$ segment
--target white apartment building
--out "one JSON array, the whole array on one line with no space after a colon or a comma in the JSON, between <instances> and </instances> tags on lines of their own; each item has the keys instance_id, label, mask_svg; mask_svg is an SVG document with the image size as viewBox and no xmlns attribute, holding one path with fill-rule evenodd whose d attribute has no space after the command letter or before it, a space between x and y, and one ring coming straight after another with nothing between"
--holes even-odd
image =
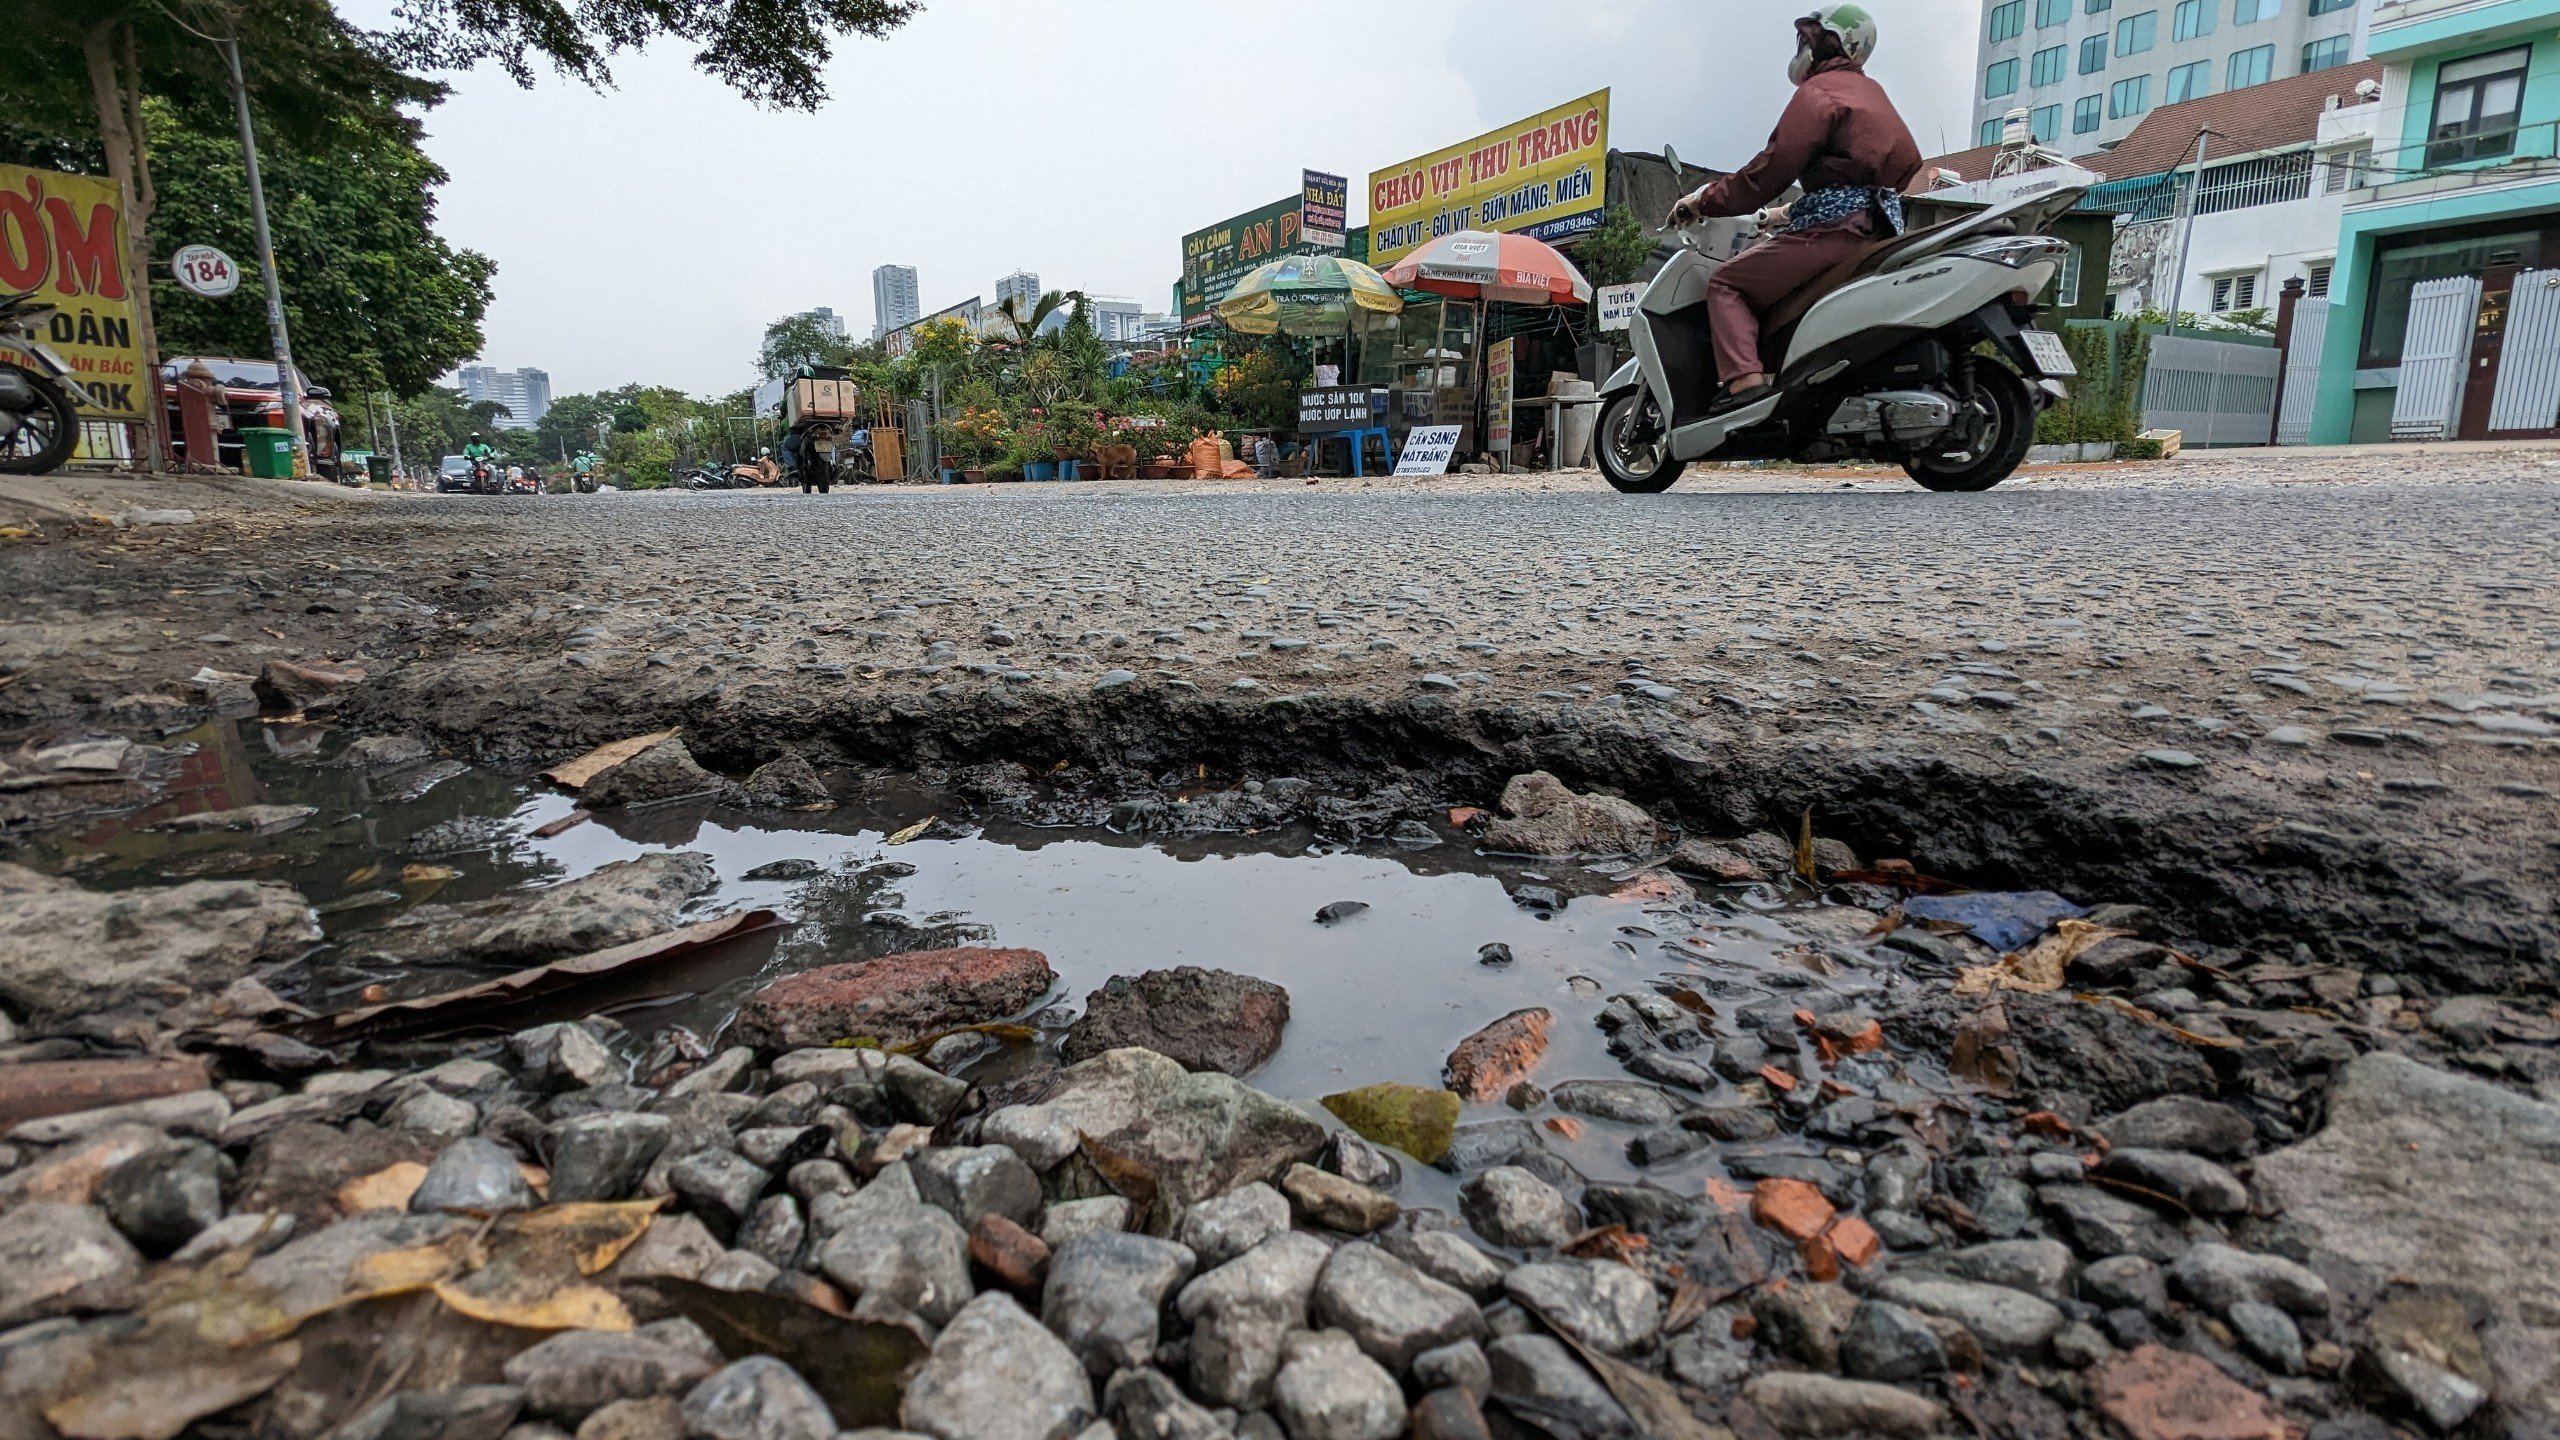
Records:
<instances>
[{"instance_id":1,"label":"white apartment building","mask_svg":"<svg viewBox=\"0 0 2560 1440\"><path fill-rule=\"evenodd\" d=\"M492 422L500 428L525 430L535 428L552 403L548 373L529 367L513 371L501 371L486 365L463 366L457 373L458 386L470 402L493 401L507 408L507 417Z\"/></svg>"},{"instance_id":2,"label":"white apartment building","mask_svg":"<svg viewBox=\"0 0 2560 1440\"><path fill-rule=\"evenodd\" d=\"M1974 144L1998 144L2004 116L2024 109L2037 142L2071 156L2082 156L2127 138L2153 109L2353 63L2365 57L2365 31L2378 0L1984 0L1974 90Z\"/></svg>"},{"instance_id":3,"label":"white apartment building","mask_svg":"<svg viewBox=\"0 0 2560 1440\"><path fill-rule=\"evenodd\" d=\"M917 271L915 267L890 264L876 267L873 277L875 316L872 338L877 341L889 333L913 324L921 315Z\"/></svg>"},{"instance_id":4,"label":"white apartment building","mask_svg":"<svg viewBox=\"0 0 2560 1440\"><path fill-rule=\"evenodd\" d=\"M1037 302L1042 294L1040 278L1037 274L1025 271L1018 271L1001 279L996 283L994 307L999 310L1009 301L1017 298L1021 299L1026 309Z\"/></svg>"},{"instance_id":5,"label":"white apartment building","mask_svg":"<svg viewBox=\"0 0 2560 1440\"><path fill-rule=\"evenodd\" d=\"M1144 312L1143 304L1135 299L1097 296L1088 298L1086 307L1089 322L1098 337L1108 344L1134 344L1144 338L1142 331Z\"/></svg>"}]
</instances>

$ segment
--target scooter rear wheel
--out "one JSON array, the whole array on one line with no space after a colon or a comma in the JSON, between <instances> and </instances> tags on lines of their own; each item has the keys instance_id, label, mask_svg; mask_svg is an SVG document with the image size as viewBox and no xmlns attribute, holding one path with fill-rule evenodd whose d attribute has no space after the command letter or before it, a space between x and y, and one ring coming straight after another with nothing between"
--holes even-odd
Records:
<instances>
[{"instance_id":1,"label":"scooter rear wheel","mask_svg":"<svg viewBox=\"0 0 2560 1440\"><path fill-rule=\"evenodd\" d=\"M1915 455L1904 463L1905 472L1925 488L1937 492L1977 492L1989 490L2011 476L2021 466L2033 441L2038 407L2025 379L1996 362L1976 360L1964 396L1969 405L1977 406L1980 428L1973 441L1961 451L1936 455Z\"/></svg>"},{"instance_id":2,"label":"scooter rear wheel","mask_svg":"<svg viewBox=\"0 0 2560 1440\"><path fill-rule=\"evenodd\" d=\"M13 364L9 366L34 392L35 406L24 413L0 412L0 445L0 473L40 474L60 468L70 458L79 441L80 429L77 413L68 392L49 377Z\"/></svg>"},{"instance_id":3,"label":"scooter rear wheel","mask_svg":"<svg viewBox=\"0 0 2560 1440\"><path fill-rule=\"evenodd\" d=\"M1685 473L1685 463L1672 457L1668 427L1663 423L1658 403L1649 391L1641 389L1615 400L1605 407L1599 422L1596 446L1600 469L1605 479L1620 493L1655 494L1668 490Z\"/></svg>"}]
</instances>

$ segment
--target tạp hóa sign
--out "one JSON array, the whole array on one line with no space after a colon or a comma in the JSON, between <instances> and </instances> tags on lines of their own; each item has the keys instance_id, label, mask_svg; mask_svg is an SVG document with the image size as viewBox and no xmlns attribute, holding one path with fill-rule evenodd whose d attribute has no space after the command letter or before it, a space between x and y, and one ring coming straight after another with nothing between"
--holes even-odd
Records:
<instances>
[{"instance_id":1,"label":"t\u1ea1p h\u00f3a sign","mask_svg":"<svg viewBox=\"0 0 2560 1440\"><path fill-rule=\"evenodd\" d=\"M1260 265L1305 247L1302 196L1294 196L1184 236L1180 313L1186 323L1208 313L1229 296L1237 282Z\"/></svg>"},{"instance_id":2,"label":"t\u1ea1p h\u00f3a sign","mask_svg":"<svg viewBox=\"0 0 2560 1440\"><path fill-rule=\"evenodd\" d=\"M37 292L40 300L58 307L45 326L42 338L72 369L86 418L145 420L150 394L134 318L132 288L143 279L129 275L119 192L112 180L0 164L0 293Z\"/></svg>"},{"instance_id":3,"label":"t\u1ea1p h\u00f3a sign","mask_svg":"<svg viewBox=\"0 0 2560 1440\"><path fill-rule=\"evenodd\" d=\"M1543 241L1568 237L1599 227L1606 204L1607 123L1610 94L1606 89L1511 126L1370 175L1370 264L1384 268L1432 239L1470 229L1528 234Z\"/></svg>"}]
</instances>

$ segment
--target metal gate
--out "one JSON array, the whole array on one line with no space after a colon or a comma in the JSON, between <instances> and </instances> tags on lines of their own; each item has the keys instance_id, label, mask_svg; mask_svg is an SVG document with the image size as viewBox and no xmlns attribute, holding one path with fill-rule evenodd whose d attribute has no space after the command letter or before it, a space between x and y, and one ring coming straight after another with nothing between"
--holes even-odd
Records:
<instances>
[{"instance_id":1,"label":"metal gate","mask_svg":"<svg viewBox=\"0 0 2560 1440\"><path fill-rule=\"evenodd\" d=\"M2289 341L2283 378L2280 416L2276 431L2276 444L2291 446L2309 444L2326 339L2333 307L2324 301L2306 301L2297 307Z\"/></svg>"},{"instance_id":2,"label":"metal gate","mask_svg":"<svg viewBox=\"0 0 2560 1440\"><path fill-rule=\"evenodd\" d=\"M2490 432L2548 431L2560 426L2560 270L2538 270L2519 273L2513 283L2489 421Z\"/></svg>"},{"instance_id":3,"label":"metal gate","mask_svg":"<svg viewBox=\"0 0 2560 1440\"><path fill-rule=\"evenodd\" d=\"M2143 405L2143 423L2145 430L2178 430L2188 447L2264 445L2274 419L2280 356L2271 346L2162 334L2151 339Z\"/></svg>"},{"instance_id":4,"label":"metal gate","mask_svg":"<svg viewBox=\"0 0 2560 1440\"><path fill-rule=\"evenodd\" d=\"M2413 288L2390 433L2394 440L2432 440L2453 438L2459 423L2482 288L2480 277L2466 276L2423 282Z\"/></svg>"}]
</instances>

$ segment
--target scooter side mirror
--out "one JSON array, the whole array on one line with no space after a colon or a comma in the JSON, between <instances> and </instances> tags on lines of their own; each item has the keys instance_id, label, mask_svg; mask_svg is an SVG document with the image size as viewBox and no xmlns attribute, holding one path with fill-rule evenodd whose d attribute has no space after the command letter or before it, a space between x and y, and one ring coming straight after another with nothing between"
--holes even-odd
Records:
<instances>
[{"instance_id":1,"label":"scooter side mirror","mask_svg":"<svg viewBox=\"0 0 2560 1440\"><path fill-rule=\"evenodd\" d=\"M1682 165L1675 149L1670 144L1665 144L1662 151L1662 156L1665 162L1670 168L1675 178L1679 177L1682 173Z\"/></svg>"}]
</instances>

